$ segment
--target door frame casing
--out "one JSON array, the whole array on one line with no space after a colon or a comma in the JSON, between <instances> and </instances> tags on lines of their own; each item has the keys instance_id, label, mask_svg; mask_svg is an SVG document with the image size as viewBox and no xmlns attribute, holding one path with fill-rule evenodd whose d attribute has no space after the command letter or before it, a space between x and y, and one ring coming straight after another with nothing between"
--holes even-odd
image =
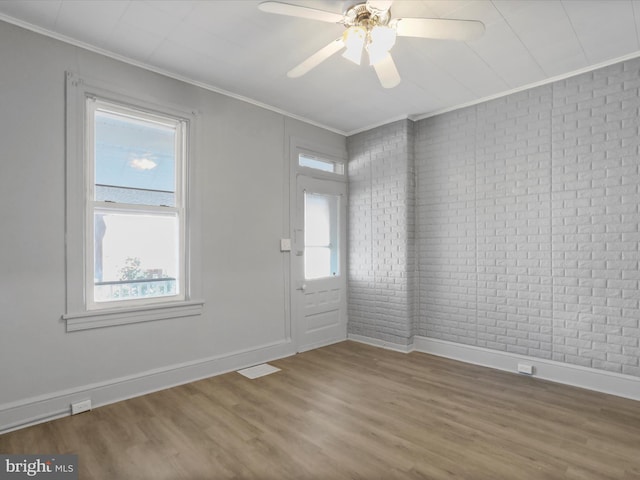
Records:
<instances>
[{"instance_id":1,"label":"door frame casing","mask_svg":"<svg viewBox=\"0 0 640 480\"><path fill-rule=\"evenodd\" d=\"M289 154L290 158L289 203L289 215L290 237L292 244L289 265L289 313L290 339L296 352L300 352L300 331L298 319L298 303L296 293L296 263L293 257L295 255L296 223L299 208L305 208L298 205L298 177L303 176L319 180L326 180L344 183L346 188L345 201L345 215L348 215L348 192L347 155L346 151L336 150L298 138L292 137L290 141ZM337 174L299 166L298 162L301 153L344 164L344 175ZM346 230L348 223L348 219L345 220L344 245L341 254L344 258L345 296L348 302L347 279L348 253L348 234ZM345 324L348 324L347 309L345 308L344 314Z\"/></svg>"}]
</instances>

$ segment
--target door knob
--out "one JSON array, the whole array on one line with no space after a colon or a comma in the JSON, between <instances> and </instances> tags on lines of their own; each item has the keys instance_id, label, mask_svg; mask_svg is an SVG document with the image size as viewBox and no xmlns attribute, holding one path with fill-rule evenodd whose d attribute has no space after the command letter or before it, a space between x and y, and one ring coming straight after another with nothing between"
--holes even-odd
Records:
<instances>
[{"instance_id":1,"label":"door knob","mask_svg":"<svg viewBox=\"0 0 640 480\"><path fill-rule=\"evenodd\" d=\"M296 289L302 291L304 292L305 291L307 286L305 285L307 284L302 284L301 286Z\"/></svg>"}]
</instances>

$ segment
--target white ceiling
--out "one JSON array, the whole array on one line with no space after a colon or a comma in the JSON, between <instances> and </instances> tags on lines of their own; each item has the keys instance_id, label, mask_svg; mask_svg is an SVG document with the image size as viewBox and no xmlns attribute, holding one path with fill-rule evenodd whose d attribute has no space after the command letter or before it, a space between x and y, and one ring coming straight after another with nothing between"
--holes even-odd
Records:
<instances>
[{"instance_id":1,"label":"white ceiling","mask_svg":"<svg viewBox=\"0 0 640 480\"><path fill-rule=\"evenodd\" d=\"M165 0L2 0L0 4L0 18L78 44L220 91L230 93L347 134L405 117L419 118L603 64L640 55L640 0L396 0L391 9L393 17L435 17L481 20L487 27L482 38L468 42L399 38L392 52L402 79L399 86L388 90L381 87L373 69L367 65L357 66L337 54L303 77L289 79L285 72L342 34L344 26L266 13L257 10L258 0L173 1ZM284 0L291 3L339 13L358 1L312 0Z\"/></svg>"}]
</instances>

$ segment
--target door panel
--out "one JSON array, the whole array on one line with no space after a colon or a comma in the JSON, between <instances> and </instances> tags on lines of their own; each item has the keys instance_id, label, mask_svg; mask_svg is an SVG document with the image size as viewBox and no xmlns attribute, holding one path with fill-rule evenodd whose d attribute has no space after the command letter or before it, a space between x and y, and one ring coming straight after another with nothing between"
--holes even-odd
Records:
<instances>
[{"instance_id":1,"label":"door panel","mask_svg":"<svg viewBox=\"0 0 640 480\"><path fill-rule=\"evenodd\" d=\"M292 276L295 289L293 293L293 320L298 352L340 341L346 338L346 228L346 184L342 182L315 178L299 175L297 179L297 195L295 221L295 245L292 263Z\"/></svg>"}]
</instances>

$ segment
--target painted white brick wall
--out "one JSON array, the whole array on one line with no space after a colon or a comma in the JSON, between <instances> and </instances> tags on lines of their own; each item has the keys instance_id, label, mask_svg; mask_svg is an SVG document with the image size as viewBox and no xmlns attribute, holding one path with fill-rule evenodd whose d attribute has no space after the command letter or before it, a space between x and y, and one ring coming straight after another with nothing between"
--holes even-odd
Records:
<instances>
[{"instance_id":1,"label":"painted white brick wall","mask_svg":"<svg viewBox=\"0 0 640 480\"><path fill-rule=\"evenodd\" d=\"M478 288L477 305L477 337L475 345L536 357L552 358L551 312L552 308L551 291L550 226L550 173L551 86L545 86L498 99L476 106L477 115L475 143L476 165L476 204L475 208Z\"/></svg>"},{"instance_id":2,"label":"painted white brick wall","mask_svg":"<svg viewBox=\"0 0 640 480\"><path fill-rule=\"evenodd\" d=\"M347 145L350 159L348 167L349 181L349 333L361 335L403 345L408 344L413 334L413 308L415 289L411 284L415 278L414 257L414 217L413 122L407 120L393 123L373 130L349 137Z\"/></svg>"},{"instance_id":3,"label":"painted white brick wall","mask_svg":"<svg viewBox=\"0 0 640 480\"><path fill-rule=\"evenodd\" d=\"M419 283L419 315L416 334L639 376L640 260L640 154L640 60L634 60L416 123L417 210Z\"/></svg>"},{"instance_id":4,"label":"painted white brick wall","mask_svg":"<svg viewBox=\"0 0 640 480\"><path fill-rule=\"evenodd\" d=\"M418 227L419 315L416 334L467 344L475 344L477 337L476 310L477 280L476 268L475 183L475 156L474 152L475 120L475 109L464 109L422 121L417 124L415 153L418 191L417 202Z\"/></svg>"},{"instance_id":5,"label":"painted white brick wall","mask_svg":"<svg viewBox=\"0 0 640 480\"><path fill-rule=\"evenodd\" d=\"M640 58L418 122L401 121L348 138L350 187L349 332L405 345L414 334L627 374L640 377Z\"/></svg>"},{"instance_id":6,"label":"painted white brick wall","mask_svg":"<svg viewBox=\"0 0 640 480\"><path fill-rule=\"evenodd\" d=\"M552 189L553 332L553 356L555 360L640 376L639 282L640 198L639 152L640 100L640 61L635 59L553 84Z\"/></svg>"}]
</instances>

